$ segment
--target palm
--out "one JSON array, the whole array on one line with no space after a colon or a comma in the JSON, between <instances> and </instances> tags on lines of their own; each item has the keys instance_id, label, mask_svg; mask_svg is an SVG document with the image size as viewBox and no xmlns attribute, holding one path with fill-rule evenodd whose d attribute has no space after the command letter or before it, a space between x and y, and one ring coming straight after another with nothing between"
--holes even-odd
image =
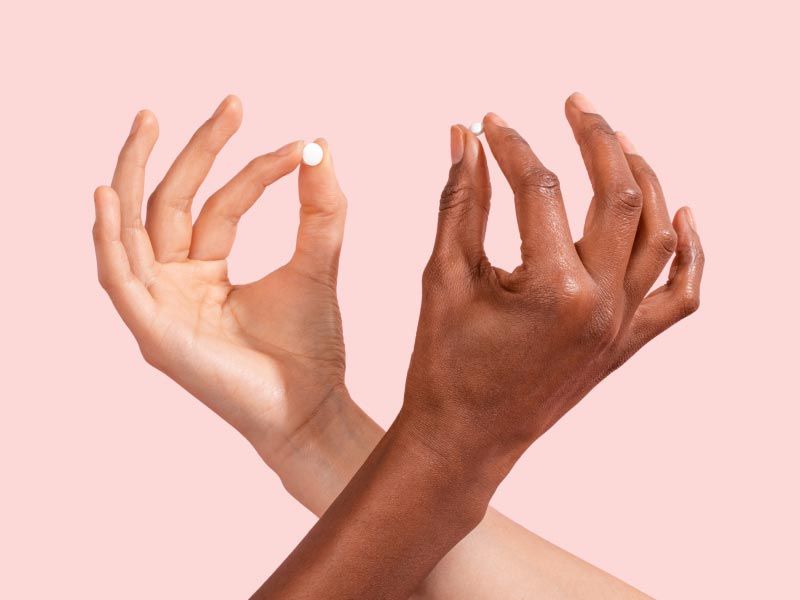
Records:
<instances>
[{"instance_id":1,"label":"palm","mask_svg":"<svg viewBox=\"0 0 800 600\"><path fill-rule=\"evenodd\" d=\"M290 262L256 282L239 286L229 283L227 260L239 218L256 200L266 184L293 171L301 160L297 142L287 150L257 158L207 201L194 224L187 206L211 166L208 147L219 149L233 132L241 117L235 102L230 101L198 131L150 198L145 229L139 217L144 163L155 140L155 121L136 124L120 156L111 191L119 196L98 207L98 221L95 229L100 277L120 312L138 340L144 357L243 432L258 435L273 429L292 432L306 422L310 413L344 382L344 350L336 290L337 261L343 226L345 201L337 186L329 158L312 170L302 168L300 182L301 219L298 246Z\"/></svg>"},{"instance_id":2,"label":"palm","mask_svg":"<svg viewBox=\"0 0 800 600\"><path fill-rule=\"evenodd\" d=\"M154 354L167 359L152 358L151 362L171 376L190 369L194 377L182 384L198 396L208 396L208 390L237 389L230 402L216 407L214 398L204 399L228 419L231 410L248 412L248 421L272 416L272 409L291 398L294 413L299 420L323 398L344 381L344 351L340 319L335 289L300 272L290 264L283 266L260 280L246 285L234 286L228 281L226 261L190 261L158 264L157 274L149 286L157 308L151 331L153 348L145 350L149 360ZM241 364L250 364L246 377L241 374Z\"/></svg>"},{"instance_id":3,"label":"palm","mask_svg":"<svg viewBox=\"0 0 800 600\"><path fill-rule=\"evenodd\" d=\"M345 365L341 321L335 289L300 272L290 264L282 267L257 282L233 288L223 308L232 316L229 332L243 343L267 356L275 356L328 372L341 381Z\"/></svg>"}]
</instances>

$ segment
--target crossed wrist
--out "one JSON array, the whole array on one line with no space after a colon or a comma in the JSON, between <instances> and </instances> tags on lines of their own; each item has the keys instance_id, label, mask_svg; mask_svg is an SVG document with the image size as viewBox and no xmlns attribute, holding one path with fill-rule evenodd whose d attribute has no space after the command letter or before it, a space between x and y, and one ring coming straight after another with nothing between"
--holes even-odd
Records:
<instances>
[{"instance_id":1,"label":"crossed wrist","mask_svg":"<svg viewBox=\"0 0 800 600\"><path fill-rule=\"evenodd\" d=\"M291 427L273 422L246 436L264 461L278 475L287 491L314 513L321 514L343 489L381 438L383 432L351 398L345 386L341 383L320 396L319 401L296 421L298 425ZM285 407L280 410L284 415L297 408L297 404L287 400Z\"/></svg>"},{"instance_id":2,"label":"crossed wrist","mask_svg":"<svg viewBox=\"0 0 800 600\"><path fill-rule=\"evenodd\" d=\"M435 422L412 413L403 408L389 431L407 452L425 461L434 476L442 481L443 487L442 491L447 497L447 503L460 508L468 519L474 520L473 527L482 519L493 493L510 468L503 466L509 461L494 448L474 444L474 438L464 429L437 426Z\"/></svg>"},{"instance_id":3,"label":"crossed wrist","mask_svg":"<svg viewBox=\"0 0 800 600\"><path fill-rule=\"evenodd\" d=\"M283 463L291 460L296 454L310 451L326 444L339 422L346 418L354 404L344 384L337 384L314 396L298 398L289 391L279 405L273 405L244 435L272 468L277 468Z\"/></svg>"}]
</instances>

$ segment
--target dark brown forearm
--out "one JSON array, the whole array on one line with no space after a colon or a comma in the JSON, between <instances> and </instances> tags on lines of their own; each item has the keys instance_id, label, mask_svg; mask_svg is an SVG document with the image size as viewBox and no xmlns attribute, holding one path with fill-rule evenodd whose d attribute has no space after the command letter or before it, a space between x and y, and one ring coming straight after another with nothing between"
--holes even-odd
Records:
<instances>
[{"instance_id":1,"label":"dark brown forearm","mask_svg":"<svg viewBox=\"0 0 800 600\"><path fill-rule=\"evenodd\" d=\"M252 598L408 598L441 558L482 519L495 485L494 478L485 476L480 464L436 453L400 416L347 487L288 558Z\"/></svg>"}]
</instances>

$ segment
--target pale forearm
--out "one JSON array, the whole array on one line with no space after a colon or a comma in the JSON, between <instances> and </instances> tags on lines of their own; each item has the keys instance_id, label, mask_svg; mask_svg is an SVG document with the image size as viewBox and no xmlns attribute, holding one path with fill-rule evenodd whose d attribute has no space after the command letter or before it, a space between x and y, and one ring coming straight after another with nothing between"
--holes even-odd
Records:
<instances>
[{"instance_id":1,"label":"pale forearm","mask_svg":"<svg viewBox=\"0 0 800 600\"><path fill-rule=\"evenodd\" d=\"M615 599L643 600L649 597L624 582L540 537L496 511L490 508L480 525L451 550L440 562L418 590L416 599L457 600L465 597L488 600L494 598L528 598L542 600L592 599L596 600Z\"/></svg>"}]
</instances>

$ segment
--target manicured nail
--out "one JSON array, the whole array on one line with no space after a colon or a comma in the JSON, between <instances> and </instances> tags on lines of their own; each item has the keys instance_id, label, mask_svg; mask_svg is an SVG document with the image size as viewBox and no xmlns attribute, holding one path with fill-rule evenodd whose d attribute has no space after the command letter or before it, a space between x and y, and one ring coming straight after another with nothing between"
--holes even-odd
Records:
<instances>
[{"instance_id":1,"label":"manicured nail","mask_svg":"<svg viewBox=\"0 0 800 600\"><path fill-rule=\"evenodd\" d=\"M471 124L469 128L470 132L477 136L479 136L484 132L483 121L479 121Z\"/></svg>"},{"instance_id":2,"label":"manicured nail","mask_svg":"<svg viewBox=\"0 0 800 600\"><path fill-rule=\"evenodd\" d=\"M283 156L291 154L297 147L299 141L295 141L287 144L281 147L273 152L274 155Z\"/></svg>"},{"instance_id":3,"label":"manicured nail","mask_svg":"<svg viewBox=\"0 0 800 600\"><path fill-rule=\"evenodd\" d=\"M685 211L687 219L688 222L690 226L695 232L697 231L695 219L692 211L690 207L685 207Z\"/></svg>"},{"instance_id":4,"label":"manicured nail","mask_svg":"<svg viewBox=\"0 0 800 600\"><path fill-rule=\"evenodd\" d=\"M623 150L627 154L636 154L636 148L627 136L623 132L617 131L615 134Z\"/></svg>"},{"instance_id":5,"label":"manicured nail","mask_svg":"<svg viewBox=\"0 0 800 600\"><path fill-rule=\"evenodd\" d=\"M310 142L303 147L302 158L304 164L312 167L318 165L323 161L324 153L322 146L315 142Z\"/></svg>"},{"instance_id":6,"label":"manicured nail","mask_svg":"<svg viewBox=\"0 0 800 600\"><path fill-rule=\"evenodd\" d=\"M464 152L465 144L463 129L455 125L451 127L451 158L452 164L457 164L462 160Z\"/></svg>"},{"instance_id":7,"label":"manicured nail","mask_svg":"<svg viewBox=\"0 0 800 600\"><path fill-rule=\"evenodd\" d=\"M492 112L491 112L486 115L485 119L487 119L491 121L495 124L501 127L509 127L506 121L498 115Z\"/></svg>"},{"instance_id":8,"label":"manicured nail","mask_svg":"<svg viewBox=\"0 0 800 600\"><path fill-rule=\"evenodd\" d=\"M573 103L581 112L586 113L596 113L596 110L593 104L580 92L575 92L577 93L572 94L571 99Z\"/></svg>"}]
</instances>

